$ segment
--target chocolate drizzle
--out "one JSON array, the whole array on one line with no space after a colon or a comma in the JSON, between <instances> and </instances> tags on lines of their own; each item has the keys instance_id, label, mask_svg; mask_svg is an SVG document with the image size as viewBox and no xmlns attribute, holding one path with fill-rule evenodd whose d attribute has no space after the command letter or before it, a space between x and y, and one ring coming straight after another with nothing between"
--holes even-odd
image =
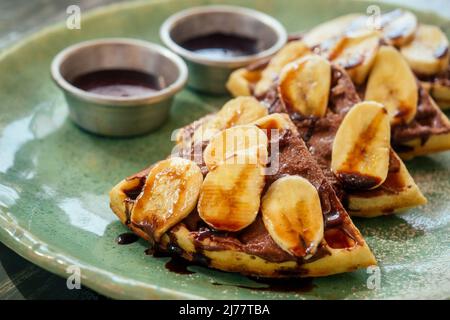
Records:
<instances>
[{"instance_id":1,"label":"chocolate drizzle","mask_svg":"<svg viewBox=\"0 0 450 320\"><path fill-rule=\"evenodd\" d=\"M432 135L446 134L450 132L450 125L443 121L442 113L434 103L426 90L421 85L419 88L419 100L415 118L409 124L401 124L392 128L392 143L395 149L402 150L406 142L416 139L420 139L422 145L424 145Z\"/></svg>"},{"instance_id":2,"label":"chocolate drizzle","mask_svg":"<svg viewBox=\"0 0 450 320\"><path fill-rule=\"evenodd\" d=\"M116 242L120 245L127 245L138 241L139 239L139 238L136 234L128 232L126 233L121 234L116 238Z\"/></svg>"}]
</instances>

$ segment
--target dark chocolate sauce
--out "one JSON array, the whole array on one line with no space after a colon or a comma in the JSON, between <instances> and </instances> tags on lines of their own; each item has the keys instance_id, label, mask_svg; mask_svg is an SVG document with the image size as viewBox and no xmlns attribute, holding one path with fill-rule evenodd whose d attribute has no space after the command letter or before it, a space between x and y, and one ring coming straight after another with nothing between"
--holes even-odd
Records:
<instances>
[{"instance_id":1,"label":"dark chocolate sauce","mask_svg":"<svg viewBox=\"0 0 450 320\"><path fill-rule=\"evenodd\" d=\"M267 279L263 278L247 277L250 279L258 283L267 285L263 287L255 287L248 285L236 285L237 287L257 291L265 291L283 293L303 293L312 291L315 287L313 283L312 278L297 278L275 279ZM223 285L227 285L215 282L211 284L218 286Z\"/></svg>"},{"instance_id":2,"label":"dark chocolate sauce","mask_svg":"<svg viewBox=\"0 0 450 320\"><path fill-rule=\"evenodd\" d=\"M91 72L77 76L72 82L72 84L82 90L101 95L119 97L125 97L145 95L157 92L165 86L163 79L152 74L142 72L133 70L111 69L109 70L100 70Z\"/></svg>"},{"instance_id":3,"label":"dark chocolate sauce","mask_svg":"<svg viewBox=\"0 0 450 320\"><path fill-rule=\"evenodd\" d=\"M258 51L258 42L256 39L238 35L219 33L217 32L188 39L180 43L182 47L188 50L205 56L217 58L226 58L256 54Z\"/></svg>"},{"instance_id":4,"label":"dark chocolate sauce","mask_svg":"<svg viewBox=\"0 0 450 320\"><path fill-rule=\"evenodd\" d=\"M241 285L236 285L237 287L260 291L285 292L303 293L311 291L314 287L312 282L312 278L267 279L254 277L248 277L252 280L261 284L268 285L263 287L256 287ZM189 261L173 253L166 252L152 248L148 248L144 254L151 255L156 258L170 258L170 260L165 263L165 268L169 271L177 274L184 275L194 274L195 272L188 269L191 266L207 266L209 263L209 259L201 254L198 253L194 255L193 261ZM167 250L169 251L177 251L178 246L172 246L175 247ZM229 285L214 282L213 285Z\"/></svg>"},{"instance_id":5,"label":"dark chocolate sauce","mask_svg":"<svg viewBox=\"0 0 450 320\"><path fill-rule=\"evenodd\" d=\"M180 257L173 256L165 265L165 268L170 271L179 274L185 275L194 274L195 272L188 270L188 267L192 265L190 262Z\"/></svg>"},{"instance_id":6,"label":"dark chocolate sauce","mask_svg":"<svg viewBox=\"0 0 450 320\"><path fill-rule=\"evenodd\" d=\"M160 250L152 248L145 249L145 255L151 255L156 258L170 258L170 260L165 263L165 268L169 271L178 274L185 275L194 274L195 272L188 270L188 267L195 264L175 255L171 255L170 253L164 252Z\"/></svg>"},{"instance_id":7,"label":"dark chocolate sauce","mask_svg":"<svg viewBox=\"0 0 450 320\"><path fill-rule=\"evenodd\" d=\"M120 245L125 245L133 243L137 241L138 241L139 237L133 233L122 233L124 234L120 234L116 239L116 242Z\"/></svg>"}]
</instances>

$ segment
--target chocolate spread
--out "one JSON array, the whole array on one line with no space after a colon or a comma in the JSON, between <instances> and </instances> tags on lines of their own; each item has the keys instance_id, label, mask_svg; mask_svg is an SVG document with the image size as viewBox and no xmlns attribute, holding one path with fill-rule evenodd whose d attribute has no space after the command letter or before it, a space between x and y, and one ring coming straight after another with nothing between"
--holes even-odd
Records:
<instances>
[{"instance_id":1,"label":"chocolate spread","mask_svg":"<svg viewBox=\"0 0 450 320\"><path fill-rule=\"evenodd\" d=\"M439 109L432 101L427 91L421 86L419 86L419 99L416 116L410 123L396 126L392 128L392 144L394 148L403 151L407 147L403 143L416 139L420 139L423 146L427 142L430 136L435 135L445 134L450 132L450 125L444 122L443 114Z\"/></svg>"}]
</instances>

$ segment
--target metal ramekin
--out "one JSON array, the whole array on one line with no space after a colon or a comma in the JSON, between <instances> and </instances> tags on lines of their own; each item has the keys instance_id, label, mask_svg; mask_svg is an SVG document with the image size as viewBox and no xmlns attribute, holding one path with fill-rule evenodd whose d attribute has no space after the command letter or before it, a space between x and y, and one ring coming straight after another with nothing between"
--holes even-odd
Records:
<instances>
[{"instance_id":1,"label":"metal ramekin","mask_svg":"<svg viewBox=\"0 0 450 320\"><path fill-rule=\"evenodd\" d=\"M187 80L187 66L181 58L161 46L140 40L121 38L109 38L83 42L69 47L60 52L54 59L51 66L51 74L55 82L63 91L69 107L71 119L83 129L100 135L120 137L140 135L157 128L167 119L174 95L183 88ZM145 95L125 97L115 97L96 94L79 89L69 82L78 76L89 72L106 69L123 69L147 72L164 79L165 87L157 92Z\"/></svg>"},{"instance_id":2,"label":"metal ramekin","mask_svg":"<svg viewBox=\"0 0 450 320\"><path fill-rule=\"evenodd\" d=\"M287 42L287 34L283 26L275 19L261 12L237 6L219 6L213 5L191 8L177 13L168 18L160 28L160 36L164 44L170 49L182 57L187 62L189 73L188 86L199 91L218 94L226 93L225 83L233 70L268 57L277 52ZM218 59L201 55L183 48L178 43L196 36L209 34L215 32L230 33L255 38L262 42L263 50L256 54L236 57Z\"/></svg>"}]
</instances>

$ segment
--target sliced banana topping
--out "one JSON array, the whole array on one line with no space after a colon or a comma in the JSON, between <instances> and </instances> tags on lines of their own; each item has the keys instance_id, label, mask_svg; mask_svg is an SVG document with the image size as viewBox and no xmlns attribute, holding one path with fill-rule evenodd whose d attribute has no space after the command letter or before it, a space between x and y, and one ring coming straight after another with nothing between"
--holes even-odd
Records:
<instances>
[{"instance_id":1,"label":"sliced banana topping","mask_svg":"<svg viewBox=\"0 0 450 320\"><path fill-rule=\"evenodd\" d=\"M378 52L376 58L374 65L368 79L365 95L365 100L371 100L379 102L385 106L391 118L391 125L408 123L414 119L417 110L418 96L418 91L416 79L409 66L399 51L392 47L386 46L382 46Z\"/></svg>"},{"instance_id":2,"label":"sliced banana topping","mask_svg":"<svg viewBox=\"0 0 450 320\"><path fill-rule=\"evenodd\" d=\"M251 86L257 82L258 82L261 76L261 71L257 70L255 71L251 71L245 68L241 68L232 72L226 84L227 88L234 97L243 96L252 96L251 90Z\"/></svg>"},{"instance_id":3,"label":"sliced banana topping","mask_svg":"<svg viewBox=\"0 0 450 320\"><path fill-rule=\"evenodd\" d=\"M208 141L216 134L222 130L234 126L248 124L268 114L268 110L253 97L238 97L229 101L219 110L211 121L209 121L195 131L193 136L195 141Z\"/></svg>"},{"instance_id":4,"label":"sliced banana topping","mask_svg":"<svg viewBox=\"0 0 450 320\"><path fill-rule=\"evenodd\" d=\"M418 25L417 19L415 15L408 11L399 9L383 14L378 18L371 16L362 16L352 21L346 31L346 34L350 35L356 33L367 31L374 31L376 30L381 31L385 42L391 45L398 46L404 45L410 42L413 38Z\"/></svg>"},{"instance_id":5,"label":"sliced banana topping","mask_svg":"<svg viewBox=\"0 0 450 320\"><path fill-rule=\"evenodd\" d=\"M433 75L447 70L449 63L449 43L446 36L439 27L430 25L421 24L418 29L413 40L408 45L401 47L401 52L415 73L425 75Z\"/></svg>"},{"instance_id":6,"label":"sliced banana topping","mask_svg":"<svg viewBox=\"0 0 450 320\"><path fill-rule=\"evenodd\" d=\"M376 54L379 48L379 43L380 37L379 32L374 31L372 32L365 32L343 37L333 49L329 53L328 58L333 62L345 68L354 83L359 84L357 85L364 83L370 70L374 63Z\"/></svg>"},{"instance_id":7,"label":"sliced banana topping","mask_svg":"<svg viewBox=\"0 0 450 320\"><path fill-rule=\"evenodd\" d=\"M277 180L269 187L262 200L262 204L261 208L263 221L265 226L273 240L285 251L295 256L307 259L315 253L323 237L324 230L323 217L319 195L315 187L307 180L299 176L286 176Z\"/></svg>"},{"instance_id":8,"label":"sliced banana topping","mask_svg":"<svg viewBox=\"0 0 450 320\"><path fill-rule=\"evenodd\" d=\"M331 67L329 62L323 57L316 55L308 55L293 62L287 65L281 72L278 90L281 97L286 106L305 116L313 116L320 117L324 116L327 110L328 101L331 82Z\"/></svg>"},{"instance_id":9,"label":"sliced banana topping","mask_svg":"<svg viewBox=\"0 0 450 320\"><path fill-rule=\"evenodd\" d=\"M252 123L259 128L267 130L273 129L286 130L291 130L295 132L297 131L297 129L290 119L288 114L276 113L274 113L259 119Z\"/></svg>"},{"instance_id":10,"label":"sliced banana topping","mask_svg":"<svg viewBox=\"0 0 450 320\"><path fill-rule=\"evenodd\" d=\"M268 114L268 110L257 100L253 97L238 97L227 102L217 114L218 121L221 125L221 129L225 129L233 126L240 125L248 124Z\"/></svg>"},{"instance_id":11,"label":"sliced banana topping","mask_svg":"<svg viewBox=\"0 0 450 320\"><path fill-rule=\"evenodd\" d=\"M269 90L272 85L279 75L281 69L289 63L311 52L303 41L293 41L288 43L276 54L272 57L267 67L262 71L261 78L258 82L255 87L255 95L259 96L263 94Z\"/></svg>"},{"instance_id":12,"label":"sliced banana topping","mask_svg":"<svg viewBox=\"0 0 450 320\"><path fill-rule=\"evenodd\" d=\"M379 103L369 101L365 101L355 105L346 115L337 132L333 143L331 168L334 173L345 186L350 189L372 189L381 185L386 179L389 167L390 143L390 126L389 117L385 108Z\"/></svg>"},{"instance_id":13,"label":"sliced banana topping","mask_svg":"<svg viewBox=\"0 0 450 320\"><path fill-rule=\"evenodd\" d=\"M338 17L334 19L321 24L315 27L308 32L302 40L306 43L307 46L312 47L320 44L321 45L325 42L334 41L338 38L343 34L344 34L354 20L362 16L354 13Z\"/></svg>"},{"instance_id":14,"label":"sliced banana topping","mask_svg":"<svg viewBox=\"0 0 450 320\"><path fill-rule=\"evenodd\" d=\"M131 216L131 222L136 225L141 227L150 232L154 240L158 241L163 234L173 226L182 220L195 208L202 184L203 178L200 168L192 161L176 157L174 157L159 162L153 166L149 173L144 187L142 192L138 197L132 209Z\"/></svg>"},{"instance_id":15,"label":"sliced banana topping","mask_svg":"<svg viewBox=\"0 0 450 320\"><path fill-rule=\"evenodd\" d=\"M450 84L448 84L440 82L434 82L431 87L430 92L433 97L433 98L439 105L442 109L442 110L446 110L450 109Z\"/></svg>"},{"instance_id":16,"label":"sliced banana topping","mask_svg":"<svg viewBox=\"0 0 450 320\"><path fill-rule=\"evenodd\" d=\"M234 159L240 163L260 164L265 166L268 156L267 145L268 147L268 140L265 132L254 125L247 125L243 126L236 126L222 131L214 136L210 141L203 154L205 163L209 170L213 170L217 166Z\"/></svg>"},{"instance_id":17,"label":"sliced banana topping","mask_svg":"<svg viewBox=\"0 0 450 320\"><path fill-rule=\"evenodd\" d=\"M197 209L200 216L206 223L217 230L230 231L238 231L250 225L255 219L259 210L260 204L260 197L265 183L264 172L264 168L259 164L241 163L236 159L230 159L230 160L212 169L207 175L202 186Z\"/></svg>"},{"instance_id":18,"label":"sliced banana topping","mask_svg":"<svg viewBox=\"0 0 450 320\"><path fill-rule=\"evenodd\" d=\"M414 14L409 11L401 10L395 10L385 14L381 16L382 22L383 34L386 41L390 44L396 46L401 46L406 44L411 41L417 28L418 24L417 18Z\"/></svg>"}]
</instances>

